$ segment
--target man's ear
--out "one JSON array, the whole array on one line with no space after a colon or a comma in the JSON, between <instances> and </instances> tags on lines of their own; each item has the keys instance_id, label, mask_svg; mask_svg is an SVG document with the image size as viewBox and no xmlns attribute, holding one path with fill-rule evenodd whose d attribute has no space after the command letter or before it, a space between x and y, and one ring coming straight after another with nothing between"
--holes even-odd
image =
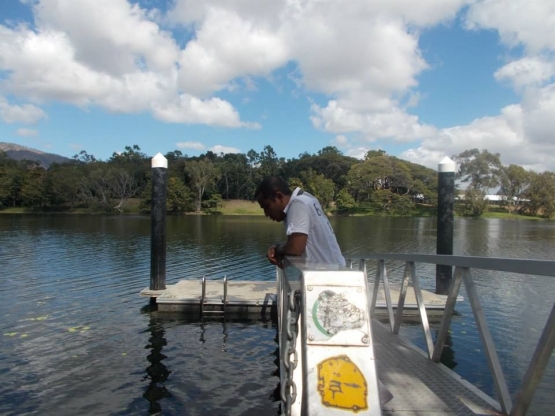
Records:
<instances>
[{"instance_id":1,"label":"man's ear","mask_svg":"<svg viewBox=\"0 0 555 416\"><path fill-rule=\"evenodd\" d=\"M281 202L281 200L282 202L284 198L284 194L280 191L276 191L274 195L274 199Z\"/></svg>"}]
</instances>

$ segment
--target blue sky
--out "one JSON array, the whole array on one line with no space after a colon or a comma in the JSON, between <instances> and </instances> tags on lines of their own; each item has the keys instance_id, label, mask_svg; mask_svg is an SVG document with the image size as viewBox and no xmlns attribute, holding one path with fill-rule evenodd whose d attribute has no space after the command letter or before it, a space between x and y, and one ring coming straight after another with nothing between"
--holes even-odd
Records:
<instances>
[{"instance_id":1,"label":"blue sky","mask_svg":"<svg viewBox=\"0 0 555 416\"><path fill-rule=\"evenodd\" d=\"M128 145L136 144L148 155L178 150L192 157L210 150L217 153L259 151L270 144L280 157L293 158L304 152L314 153L326 146L335 146L344 153L361 159L368 150L383 149L390 154L434 168L445 157L474 147L500 153L502 161L538 171L555 170L555 2L548 0L387 0L380 1L352 0L347 3L328 0L2 0L0 4L0 140L70 157L82 150L104 160Z\"/></svg>"}]
</instances>

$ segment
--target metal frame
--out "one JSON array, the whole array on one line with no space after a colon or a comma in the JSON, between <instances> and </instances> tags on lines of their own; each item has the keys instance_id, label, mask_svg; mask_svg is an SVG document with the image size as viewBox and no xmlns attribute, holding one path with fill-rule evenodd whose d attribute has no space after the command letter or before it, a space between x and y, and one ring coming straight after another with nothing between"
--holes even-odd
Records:
<instances>
[{"instance_id":1,"label":"metal frame","mask_svg":"<svg viewBox=\"0 0 555 416\"><path fill-rule=\"evenodd\" d=\"M222 300L222 310L213 310L209 311L204 309L206 302L206 276L202 276L202 288L200 304L200 309L201 315L208 314L219 314L225 317L227 301L227 288L228 280L226 274L223 279L224 290L224 294Z\"/></svg>"},{"instance_id":2,"label":"metal frame","mask_svg":"<svg viewBox=\"0 0 555 416\"><path fill-rule=\"evenodd\" d=\"M371 259L378 260L370 313L373 315L376 303L380 279L384 284L384 289L388 311L391 331L398 334L402 319L403 306L409 279L412 281L417 301L429 357L434 362L440 361L442 351L449 329L461 283L464 282L479 334L486 353L489 367L492 374L502 410L505 415L516 416L525 415L528 409L555 347L555 302L522 382L514 403L509 392L482 306L471 272L471 268L543 276L555 276L555 261L545 260L511 259L443 255L389 254L372 254L358 257L361 269L366 270L366 260ZM455 270L447 298L435 346L433 346L426 312L414 263L423 263L452 266ZM405 266L396 316L393 318L385 260L404 261ZM349 258L347 265L352 268L353 260Z\"/></svg>"}]
</instances>

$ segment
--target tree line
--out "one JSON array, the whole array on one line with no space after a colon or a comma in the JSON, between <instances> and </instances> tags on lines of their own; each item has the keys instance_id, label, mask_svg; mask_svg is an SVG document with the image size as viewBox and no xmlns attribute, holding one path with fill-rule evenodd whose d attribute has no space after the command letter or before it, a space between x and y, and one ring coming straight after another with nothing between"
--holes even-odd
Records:
<instances>
[{"instance_id":1,"label":"tree line","mask_svg":"<svg viewBox=\"0 0 555 416\"><path fill-rule=\"evenodd\" d=\"M426 206L432 213L437 202L437 174L435 170L388 155L384 150L370 150L362 160L343 155L335 146L326 146L315 154L304 153L293 159L279 157L271 146L267 145L259 152L251 150L245 154L219 154L209 151L199 156L190 157L177 150L168 153L167 208L169 212L200 212L217 210L223 200L234 199L253 200L256 187L264 176L277 175L284 177L292 187L299 186L316 196L324 207L339 214L374 214L411 215L421 212ZM92 212L123 212L129 209L129 200L139 201L139 209L144 212L150 211L152 186L151 181L151 157L144 154L137 145L125 147L125 152L115 153L106 161L99 160L83 150L67 163L54 163L46 169L41 167L38 162L29 160L17 161L0 152L0 209L18 207L41 212L85 210ZM487 209L483 198L491 188L497 188L507 196L507 206L516 198L520 201L514 209L534 215L552 216L555 211L555 179L553 173L536 174L514 165L503 167L499 160L499 155L473 149L454 156L460 166L458 177L467 187L460 194L465 196L458 205L463 215L480 215Z\"/></svg>"}]
</instances>

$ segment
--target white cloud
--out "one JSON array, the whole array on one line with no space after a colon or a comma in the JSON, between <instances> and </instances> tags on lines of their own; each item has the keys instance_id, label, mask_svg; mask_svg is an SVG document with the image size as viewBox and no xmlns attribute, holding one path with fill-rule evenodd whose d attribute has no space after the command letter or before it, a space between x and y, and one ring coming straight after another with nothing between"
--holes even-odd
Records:
<instances>
[{"instance_id":1,"label":"white cloud","mask_svg":"<svg viewBox=\"0 0 555 416\"><path fill-rule=\"evenodd\" d=\"M216 98L211 98L206 100L202 100L188 94L182 94L178 99L170 103L162 103L156 102L152 103L152 111L154 116L158 119L166 122L177 123L198 123L229 127L244 127L256 129L261 127L256 123L247 123L241 122L238 113L229 102Z\"/></svg>"},{"instance_id":2,"label":"white cloud","mask_svg":"<svg viewBox=\"0 0 555 416\"><path fill-rule=\"evenodd\" d=\"M176 147L180 149L185 149L204 150L205 146L200 142L192 141L187 141L185 142L180 142L176 143Z\"/></svg>"},{"instance_id":3,"label":"white cloud","mask_svg":"<svg viewBox=\"0 0 555 416\"><path fill-rule=\"evenodd\" d=\"M387 111L379 112L368 112L366 113L354 111L340 106L338 102L333 100L328 103L328 107L322 108L314 104L312 107L313 116L311 118L314 126L329 132L338 133L342 133L355 131L364 133L367 141L374 141L379 139L390 138L399 142L407 142L419 140L434 135L436 130L433 126L424 125L418 122L418 116L411 115L399 108L394 106Z\"/></svg>"},{"instance_id":4,"label":"white cloud","mask_svg":"<svg viewBox=\"0 0 555 416\"><path fill-rule=\"evenodd\" d=\"M180 149L189 149L201 151L208 150L213 152L217 154L240 153L240 149L232 147L221 145L216 145L211 147L207 149L207 148L203 143L196 141L188 141L184 142L180 142L176 143L176 147Z\"/></svg>"},{"instance_id":5,"label":"white cloud","mask_svg":"<svg viewBox=\"0 0 555 416\"><path fill-rule=\"evenodd\" d=\"M533 144L550 146L555 156L555 141L554 137L555 127L555 83L540 89L529 90L524 96L521 104L523 132L524 136Z\"/></svg>"},{"instance_id":6,"label":"white cloud","mask_svg":"<svg viewBox=\"0 0 555 416\"><path fill-rule=\"evenodd\" d=\"M211 146L210 150L215 153L218 154L227 154L232 153L236 154L242 152L238 149L233 147L220 145L216 145L212 147Z\"/></svg>"},{"instance_id":7,"label":"white cloud","mask_svg":"<svg viewBox=\"0 0 555 416\"><path fill-rule=\"evenodd\" d=\"M14 123L31 124L35 124L41 120L47 118L46 113L37 106L29 104L19 105L11 104L4 98L0 96L0 118L6 123L10 124Z\"/></svg>"},{"instance_id":8,"label":"white cloud","mask_svg":"<svg viewBox=\"0 0 555 416\"><path fill-rule=\"evenodd\" d=\"M500 153L502 162L506 165L513 163L538 171L548 170L555 171L555 141L552 136L555 129L555 85L553 81L555 74L555 3L551 1L508 0L479 0L470 5L466 14L466 27L473 30L492 29L498 32L502 42L510 48L514 48L507 62L494 73L495 79L500 82L508 81L522 97L522 102L502 108L498 116L479 118L464 126L455 126L438 131L437 135L425 139L418 148L406 150L400 156L435 168L444 156L451 156L472 148L485 149L494 153ZM522 47L522 56L520 52L517 47Z\"/></svg>"},{"instance_id":9,"label":"white cloud","mask_svg":"<svg viewBox=\"0 0 555 416\"><path fill-rule=\"evenodd\" d=\"M523 45L530 54L538 53L545 49L555 50L555 2L548 0L508 0L479 0L470 6L466 18L467 27L474 29L492 29L497 30L503 42L511 47Z\"/></svg>"},{"instance_id":10,"label":"white cloud","mask_svg":"<svg viewBox=\"0 0 555 416\"><path fill-rule=\"evenodd\" d=\"M309 89L329 94L340 93L348 93L352 91L372 91L387 96L392 92L402 92L417 85L415 76L427 67L419 52L417 37L409 33L401 21L374 17L366 21L357 13L345 8L338 2L335 9L323 14L315 10L315 16L303 15L303 18L291 32L290 42L303 77L303 82Z\"/></svg>"},{"instance_id":11,"label":"white cloud","mask_svg":"<svg viewBox=\"0 0 555 416\"><path fill-rule=\"evenodd\" d=\"M33 129L21 128L16 131L16 134L21 137L33 137L38 135L38 131Z\"/></svg>"},{"instance_id":12,"label":"white cloud","mask_svg":"<svg viewBox=\"0 0 555 416\"><path fill-rule=\"evenodd\" d=\"M370 149L371 148L361 147L354 147L354 148L347 149L349 150L345 153L347 157L348 156L356 158L360 160L363 160L366 154Z\"/></svg>"},{"instance_id":13,"label":"white cloud","mask_svg":"<svg viewBox=\"0 0 555 416\"><path fill-rule=\"evenodd\" d=\"M346 145L348 142L348 138L344 135L337 135L334 139L334 141L337 145L342 146Z\"/></svg>"},{"instance_id":14,"label":"white cloud","mask_svg":"<svg viewBox=\"0 0 555 416\"><path fill-rule=\"evenodd\" d=\"M471 148L486 149L492 153L500 153L502 162L506 165L517 164L536 171L555 170L555 144L551 133L555 127L553 116L555 112L555 86L542 90L543 99L531 100L535 104L530 109L523 105L513 105L505 107L498 116L480 118L465 126L458 126L441 130L436 136L424 140L419 148L404 151L399 157L409 160L434 168L446 156L450 157Z\"/></svg>"},{"instance_id":15,"label":"white cloud","mask_svg":"<svg viewBox=\"0 0 555 416\"><path fill-rule=\"evenodd\" d=\"M177 59L179 49L169 33L162 31L156 23L149 20L147 13L137 5L132 5L125 0L81 0L77 1L57 0L41 0L34 8L36 22L41 31L64 33L70 41L75 54L75 60L94 71L106 73L117 77L136 71L138 66L158 71L162 71L172 67Z\"/></svg>"},{"instance_id":16,"label":"white cloud","mask_svg":"<svg viewBox=\"0 0 555 416\"><path fill-rule=\"evenodd\" d=\"M135 112L146 110L151 100L164 98L172 88L172 73L159 73L136 71L117 77L95 70L76 59L76 53L71 40L66 33L48 30L36 32L24 27L13 30L0 26L0 54L4 58L0 62L0 68L13 72L4 82L4 87L12 94L38 102L54 100L71 103L79 106L100 105L112 111Z\"/></svg>"},{"instance_id":17,"label":"white cloud","mask_svg":"<svg viewBox=\"0 0 555 416\"><path fill-rule=\"evenodd\" d=\"M114 112L132 113L152 111L155 117L163 121L206 124L233 127L259 128L259 124L242 122L238 113L229 102L216 97L203 100L188 93L183 94L178 87L178 76L180 49L170 33L162 30L152 17L157 15L156 11L147 11L124 0L85 0L77 2L64 0L40 0L34 4L35 28L23 25L11 27L0 25L0 71L5 71L5 75L0 78L0 88L22 101L27 100L36 103L59 101L83 107L98 106Z\"/></svg>"},{"instance_id":18,"label":"white cloud","mask_svg":"<svg viewBox=\"0 0 555 416\"><path fill-rule=\"evenodd\" d=\"M218 8L210 8L196 34L195 38L187 44L180 59L179 86L186 91L199 96L203 96L222 89L232 80L238 77L246 75L264 76L286 63L289 55L283 38L277 33L273 32L254 20L248 20L240 16L236 12Z\"/></svg>"},{"instance_id":19,"label":"white cloud","mask_svg":"<svg viewBox=\"0 0 555 416\"><path fill-rule=\"evenodd\" d=\"M518 89L529 86L538 86L543 84L551 79L555 76L555 61L546 57L539 57L526 57L510 62L495 72L495 79L500 81L504 80L508 80Z\"/></svg>"}]
</instances>

